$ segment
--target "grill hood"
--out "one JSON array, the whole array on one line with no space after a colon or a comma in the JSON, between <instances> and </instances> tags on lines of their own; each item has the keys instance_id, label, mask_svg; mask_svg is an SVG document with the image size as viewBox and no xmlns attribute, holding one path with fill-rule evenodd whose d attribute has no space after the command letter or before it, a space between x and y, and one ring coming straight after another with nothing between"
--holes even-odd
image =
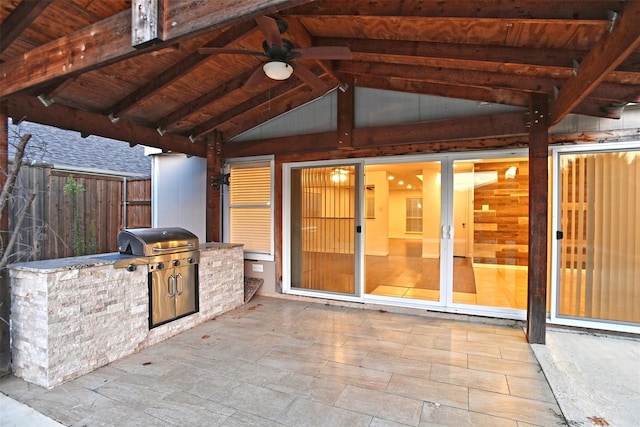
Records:
<instances>
[{"instance_id":1,"label":"grill hood","mask_svg":"<svg viewBox=\"0 0 640 427\"><path fill-rule=\"evenodd\" d=\"M166 228L154 228L124 229L120 231L117 237L119 252L123 254L146 257L172 253L197 250L199 246L199 241L197 236L185 229L178 227L168 227Z\"/></svg>"}]
</instances>

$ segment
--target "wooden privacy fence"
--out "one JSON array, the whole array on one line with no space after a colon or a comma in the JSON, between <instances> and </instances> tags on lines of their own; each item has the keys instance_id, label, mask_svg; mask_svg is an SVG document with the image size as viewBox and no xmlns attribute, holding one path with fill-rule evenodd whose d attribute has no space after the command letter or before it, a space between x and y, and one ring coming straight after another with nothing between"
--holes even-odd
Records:
<instances>
[{"instance_id":1,"label":"wooden privacy fence","mask_svg":"<svg viewBox=\"0 0 640 427\"><path fill-rule=\"evenodd\" d=\"M117 252L117 234L123 228L151 227L151 179L123 175L103 174L81 170L55 169L50 165L22 166L10 206L10 230L12 230L27 194L35 191L36 197L19 231L19 237L10 262L17 262L58 258L94 253Z\"/></svg>"}]
</instances>

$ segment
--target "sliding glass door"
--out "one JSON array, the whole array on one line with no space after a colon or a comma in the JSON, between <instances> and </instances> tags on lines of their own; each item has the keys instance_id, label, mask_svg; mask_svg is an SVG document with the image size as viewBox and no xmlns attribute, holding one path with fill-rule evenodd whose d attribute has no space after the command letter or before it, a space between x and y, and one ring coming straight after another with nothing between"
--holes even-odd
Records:
<instances>
[{"instance_id":1,"label":"sliding glass door","mask_svg":"<svg viewBox=\"0 0 640 427\"><path fill-rule=\"evenodd\" d=\"M355 221L359 213L357 184L359 180L357 176L358 167L354 165L291 168L290 172L289 227L288 233L290 237L290 289L302 291L313 291L353 296L357 294L356 281L356 250L358 246L356 235L360 229Z\"/></svg>"},{"instance_id":2,"label":"sliding glass door","mask_svg":"<svg viewBox=\"0 0 640 427\"><path fill-rule=\"evenodd\" d=\"M557 250L555 306L552 311L552 318L629 323L640 324L640 223L640 151L625 151L623 152L559 153L557 160L558 183L556 215L556 227Z\"/></svg>"},{"instance_id":3,"label":"sliding glass door","mask_svg":"<svg viewBox=\"0 0 640 427\"><path fill-rule=\"evenodd\" d=\"M391 297L416 300L440 301L440 272L441 184L441 161L366 165L365 170L366 225L365 230L365 293L379 297Z\"/></svg>"},{"instance_id":4,"label":"sliding glass door","mask_svg":"<svg viewBox=\"0 0 640 427\"><path fill-rule=\"evenodd\" d=\"M528 159L517 153L502 157L472 158L468 155L412 156L410 160L406 158L365 159L355 164L310 163L285 165L284 182L285 188L284 211L283 283L285 293L409 306L510 318L524 318L527 298L528 224Z\"/></svg>"}]
</instances>

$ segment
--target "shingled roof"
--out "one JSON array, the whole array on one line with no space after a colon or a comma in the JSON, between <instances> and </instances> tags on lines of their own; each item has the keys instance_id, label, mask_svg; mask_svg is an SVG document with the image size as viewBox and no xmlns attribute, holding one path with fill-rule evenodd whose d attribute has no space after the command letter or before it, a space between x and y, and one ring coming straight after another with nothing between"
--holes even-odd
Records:
<instances>
[{"instance_id":1,"label":"shingled roof","mask_svg":"<svg viewBox=\"0 0 640 427\"><path fill-rule=\"evenodd\" d=\"M93 169L110 173L117 173L134 174L142 176L150 176L151 170L151 158L144 153L144 147L139 145L132 147L127 143L115 140L92 135L84 138L77 132L64 130L53 127L24 121L18 125L9 125L9 131L10 139L9 158L13 160L15 153L14 145L22 134L28 134L33 135L27 146L25 162L34 164L39 163L46 163L61 168Z\"/></svg>"}]
</instances>

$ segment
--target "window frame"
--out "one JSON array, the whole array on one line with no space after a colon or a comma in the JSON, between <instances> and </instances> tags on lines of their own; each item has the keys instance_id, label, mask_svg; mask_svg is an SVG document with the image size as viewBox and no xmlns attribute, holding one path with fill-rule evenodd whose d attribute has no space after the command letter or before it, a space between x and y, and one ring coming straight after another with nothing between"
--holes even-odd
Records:
<instances>
[{"instance_id":1,"label":"window frame","mask_svg":"<svg viewBox=\"0 0 640 427\"><path fill-rule=\"evenodd\" d=\"M249 249L244 250L244 259L267 261L274 261L275 257L275 246L274 217L275 161L274 156L257 156L251 157L230 159L226 160L223 169L225 174L230 174L234 165L242 165L243 168L260 167L268 166L270 170L270 194L268 206L270 210L269 252L258 251ZM230 188L232 176L230 175L230 183L223 186L221 195L223 204L222 215L222 230L223 242L230 243L231 237L231 213L232 209L254 208L259 205L252 205L232 207L230 201Z\"/></svg>"}]
</instances>

